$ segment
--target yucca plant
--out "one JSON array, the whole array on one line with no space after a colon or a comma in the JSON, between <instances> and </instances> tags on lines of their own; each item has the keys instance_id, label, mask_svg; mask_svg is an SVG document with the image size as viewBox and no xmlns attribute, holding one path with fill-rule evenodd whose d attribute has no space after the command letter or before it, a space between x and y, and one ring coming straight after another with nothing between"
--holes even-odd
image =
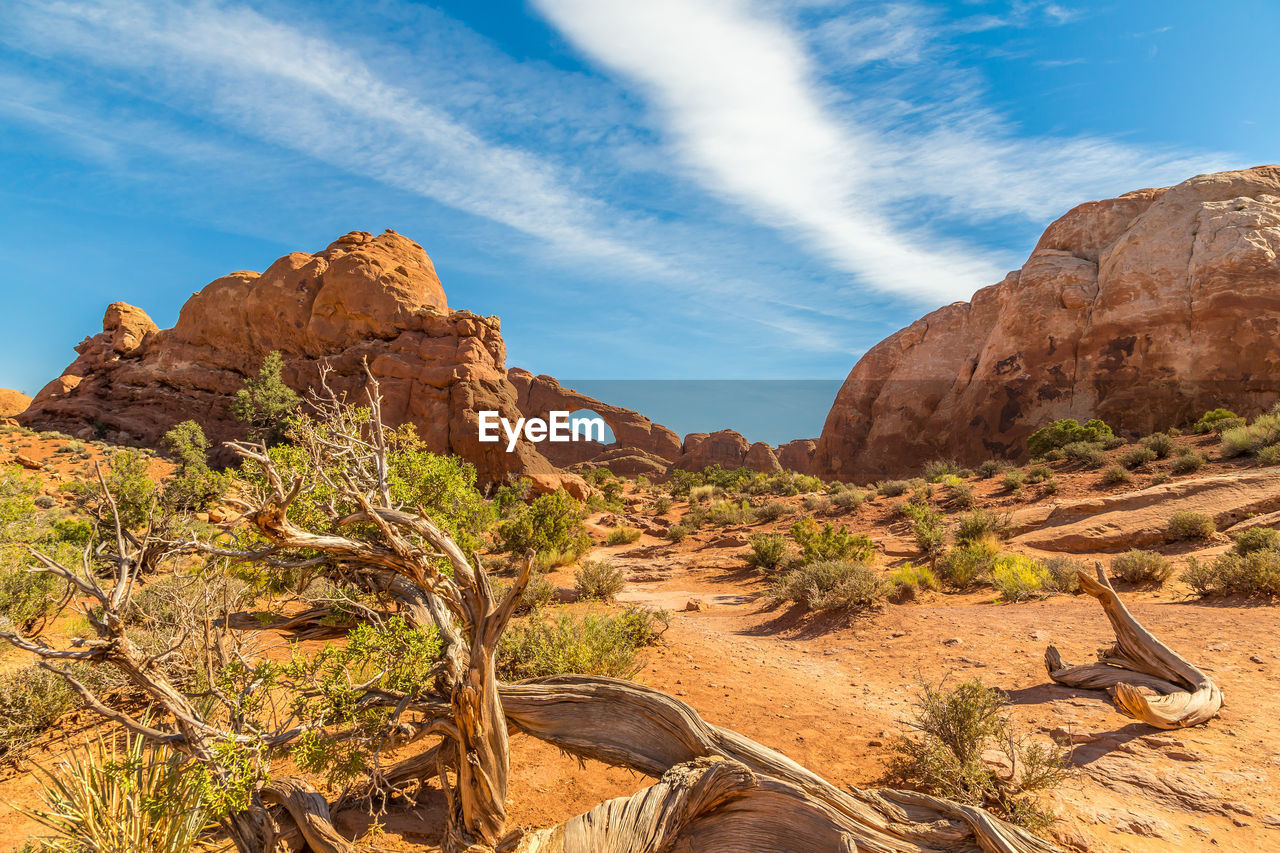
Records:
<instances>
[{"instance_id":1,"label":"yucca plant","mask_svg":"<svg viewBox=\"0 0 1280 853\"><path fill-rule=\"evenodd\" d=\"M53 833L42 841L44 850L60 853L186 853L218 849L206 837L214 825L205 798L205 776L199 769L163 746L145 741L142 737L125 738L123 748L116 739L108 740L99 735L96 743L73 753L52 771L38 771L44 778L43 807L28 814Z\"/></svg>"}]
</instances>

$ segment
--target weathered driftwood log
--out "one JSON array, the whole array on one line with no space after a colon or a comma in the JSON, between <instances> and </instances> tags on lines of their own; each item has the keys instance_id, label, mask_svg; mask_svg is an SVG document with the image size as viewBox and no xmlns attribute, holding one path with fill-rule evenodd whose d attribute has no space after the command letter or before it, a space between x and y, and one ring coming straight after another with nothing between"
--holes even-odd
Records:
<instances>
[{"instance_id":1,"label":"weathered driftwood log","mask_svg":"<svg viewBox=\"0 0 1280 853\"><path fill-rule=\"evenodd\" d=\"M330 811L327 801L307 781L294 777L275 777L262 789L261 796L264 803L283 807L293 821L311 853L349 853L353 846L335 830L331 822Z\"/></svg>"},{"instance_id":2,"label":"weathered driftwood log","mask_svg":"<svg viewBox=\"0 0 1280 853\"><path fill-rule=\"evenodd\" d=\"M1065 663L1055 647L1049 646L1044 657L1051 680L1071 687L1108 690L1121 710L1138 720L1162 729L1182 728L1205 722L1217 715L1223 703L1223 693L1209 677L1146 630L1129 612L1111 585L1101 565L1097 564L1096 579L1081 571L1079 578L1082 589L1100 602L1116 636L1116 644L1098 651L1098 662L1072 666ZM1150 696L1142 692L1142 687L1160 695Z\"/></svg>"}]
</instances>

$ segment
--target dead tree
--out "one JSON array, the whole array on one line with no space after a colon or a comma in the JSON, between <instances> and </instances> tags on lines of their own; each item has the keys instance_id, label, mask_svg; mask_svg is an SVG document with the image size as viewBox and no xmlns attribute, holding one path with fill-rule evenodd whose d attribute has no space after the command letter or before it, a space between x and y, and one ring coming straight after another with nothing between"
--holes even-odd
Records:
<instances>
[{"instance_id":1,"label":"dead tree","mask_svg":"<svg viewBox=\"0 0 1280 853\"><path fill-rule=\"evenodd\" d=\"M1129 612L1112 586L1099 562L1096 566L1096 579L1083 572L1078 573L1081 589L1099 601L1115 634L1116 643L1098 651L1098 662L1072 666L1065 663L1054 646L1047 647L1045 661L1051 680L1071 687L1107 690L1122 711L1137 720L1162 729L1176 729L1204 723L1217 715L1223 703L1223 692L1208 676L1145 629Z\"/></svg>"}]
</instances>

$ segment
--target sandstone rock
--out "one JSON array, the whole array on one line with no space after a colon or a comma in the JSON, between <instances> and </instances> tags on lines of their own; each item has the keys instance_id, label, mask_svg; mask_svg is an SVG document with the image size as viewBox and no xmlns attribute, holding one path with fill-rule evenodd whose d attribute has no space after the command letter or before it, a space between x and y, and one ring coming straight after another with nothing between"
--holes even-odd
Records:
<instances>
[{"instance_id":1,"label":"sandstone rock","mask_svg":"<svg viewBox=\"0 0 1280 853\"><path fill-rule=\"evenodd\" d=\"M1121 430L1146 433L1188 421L1220 404L1242 413L1255 413L1275 403L1280 391L1280 166L1262 166L1247 170L1199 176L1171 188L1142 190L1113 199L1082 204L1051 224L1022 268L964 301L938 309L872 348L853 368L830 411L814 456L814 473L851 481L909 473L926 460L944 455L970 465L992 456L1022 457L1026 435L1052 419L1100 417Z\"/></svg>"},{"instance_id":2,"label":"sandstone rock","mask_svg":"<svg viewBox=\"0 0 1280 853\"><path fill-rule=\"evenodd\" d=\"M703 612L710 609L709 605L704 600L696 598L687 600L684 610L687 612Z\"/></svg>"},{"instance_id":3,"label":"sandstone rock","mask_svg":"<svg viewBox=\"0 0 1280 853\"><path fill-rule=\"evenodd\" d=\"M493 410L514 421L519 416L516 388L508 381L499 321L464 311L450 311L434 267L420 245L389 230L375 237L365 232L348 233L317 254L293 253L276 260L264 273L236 272L210 283L185 304L173 329L159 330L143 310L115 302L105 311L103 332L80 343L76 361L39 393L19 419L27 425L76 433L97 425L119 441L134 440L154 446L175 423L191 418L200 422L214 443L241 436L242 428L229 411L229 399L272 349L282 352L285 382L301 392L316 384L322 361L333 367L332 387L358 400L364 395L364 360L381 384L385 420L392 424L413 423L431 451L456 454L475 465L482 483L500 482L516 476L529 476L539 491L564 486L580 498L588 493L582 479L557 471L535 446L523 441L509 454L504 445L478 441L478 411Z\"/></svg>"},{"instance_id":4,"label":"sandstone rock","mask_svg":"<svg viewBox=\"0 0 1280 853\"><path fill-rule=\"evenodd\" d=\"M692 433L685 436L681 454L672 466L691 471L700 471L712 465L718 465L723 468L730 469L742 467L751 444L736 431L726 429L711 433Z\"/></svg>"},{"instance_id":5,"label":"sandstone rock","mask_svg":"<svg viewBox=\"0 0 1280 853\"><path fill-rule=\"evenodd\" d=\"M817 442L813 439L797 439L777 447L776 456L780 465L784 470L793 471L803 474L809 474Z\"/></svg>"},{"instance_id":6,"label":"sandstone rock","mask_svg":"<svg viewBox=\"0 0 1280 853\"><path fill-rule=\"evenodd\" d=\"M29 470L40 470L44 467L42 463L22 453L17 453L14 458L14 461L21 466Z\"/></svg>"},{"instance_id":7,"label":"sandstone rock","mask_svg":"<svg viewBox=\"0 0 1280 853\"><path fill-rule=\"evenodd\" d=\"M763 442L756 442L749 447L743 461L743 467L759 472L767 473L780 472L782 468L771 446Z\"/></svg>"},{"instance_id":8,"label":"sandstone rock","mask_svg":"<svg viewBox=\"0 0 1280 853\"><path fill-rule=\"evenodd\" d=\"M12 418L20 414L27 409L31 402L32 398L16 390L0 388L0 418Z\"/></svg>"},{"instance_id":9,"label":"sandstone rock","mask_svg":"<svg viewBox=\"0 0 1280 853\"><path fill-rule=\"evenodd\" d=\"M669 464L667 460L635 448L616 447L602 452L588 461L568 466L569 470L577 473L598 468L606 468L619 476L632 477L643 475L651 479L660 478L666 474Z\"/></svg>"}]
</instances>

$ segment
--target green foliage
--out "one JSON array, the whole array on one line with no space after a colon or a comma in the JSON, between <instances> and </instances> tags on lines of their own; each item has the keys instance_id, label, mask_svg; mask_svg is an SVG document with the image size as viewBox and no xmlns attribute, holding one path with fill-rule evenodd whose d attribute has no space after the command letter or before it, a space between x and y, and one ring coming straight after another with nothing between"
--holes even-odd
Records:
<instances>
[{"instance_id":1,"label":"green foliage","mask_svg":"<svg viewBox=\"0 0 1280 853\"><path fill-rule=\"evenodd\" d=\"M1027 448L1032 456L1041 456L1053 449L1064 448L1070 444L1080 442L1101 442L1114 436L1112 429L1100 419L1091 419L1082 424L1072 417L1053 421L1048 425L1032 433L1027 440Z\"/></svg>"},{"instance_id":2,"label":"green foliage","mask_svg":"<svg viewBox=\"0 0 1280 853\"><path fill-rule=\"evenodd\" d=\"M775 603L793 603L811 610L857 610L873 606L885 598L886 588L877 573L862 561L854 559L825 559L802 565L776 576L766 598Z\"/></svg>"},{"instance_id":3,"label":"green foliage","mask_svg":"<svg viewBox=\"0 0 1280 853\"><path fill-rule=\"evenodd\" d=\"M580 555L590 546L590 540L583 523L584 514L581 506L564 489L537 496L527 504L519 504L513 507L509 515L498 522L498 538L503 550L519 554L530 549L540 552L558 551Z\"/></svg>"},{"instance_id":4,"label":"green foliage","mask_svg":"<svg viewBox=\"0 0 1280 853\"><path fill-rule=\"evenodd\" d=\"M773 533L760 533L750 537L749 542L753 552L746 558L748 563L766 573L771 573L781 568L788 562L788 539L784 535Z\"/></svg>"},{"instance_id":5,"label":"green foliage","mask_svg":"<svg viewBox=\"0 0 1280 853\"><path fill-rule=\"evenodd\" d=\"M750 524L755 520L755 514L747 501L738 502L732 501L713 501L706 508L703 518L705 522L715 526L723 527Z\"/></svg>"},{"instance_id":6,"label":"green foliage","mask_svg":"<svg viewBox=\"0 0 1280 853\"><path fill-rule=\"evenodd\" d=\"M1191 450L1190 452L1176 456L1171 463L1171 471L1175 474L1182 474L1193 473L1200 470L1206 463L1206 458L1201 452Z\"/></svg>"},{"instance_id":7,"label":"green foliage","mask_svg":"<svg viewBox=\"0 0 1280 853\"><path fill-rule=\"evenodd\" d=\"M813 495L807 495L802 499L801 504L804 510L808 512L823 512L831 508L831 498L826 495Z\"/></svg>"},{"instance_id":8,"label":"green foliage","mask_svg":"<svg viewBox=\"0 0 1280 853\"><path fill-rule=\"evenodd\" d=\"M1079 582L1079 572L1087 570L1085 564L1079 561L1064 555L1053 555L1043 561L1047 576L1045 587L1050 590L1065 593L1075 594L1080 591Z\"/></svg>"},{"instance_id":9,"label":"green foliage","mask_svg":"<svg viewBox=\"0 0 1280 853\"><path fill-rule=\"evenodd\" d=\"M990 571L992 583L1006 601L1014 602L1026 600L1034 596L1044 588L1049 579L1048 570L1038 561L1021 554L1002 554L993 561Z\"/></svg>"},{"instance_id":10,"label":"green foliage","mask_svg":"<svg viewBox=\"0 0 1280 853\"><path fill-rule=\"evenodd\" d=\"M578 599L582 600L593 599L611 603L626 585L626 572L608 560L583 560L575 571L575 592Z\"/></svg>"},{"instance_id":11,"label":"green foliage","mask_svg":"<svg viewBox=\"0 0 1280 853\"><path fill-rule=\"evenodd\" d=\"M129 530L141 530L150 523L157 510L160 494L159 486L149 475L150 461L146 455L136 450L122 450L112 456L104 479L108 490L114 498L121 522ZM108 524L114 523L96 484L81 492L82 500L102 502L103 515Z\"/></svg>"},{"instance_id":12,"label":"green foliage","mask_svg":"<svg viewBox=\"0 0 1280 853\"><path fill-rule=\"evenodd\" d=\"M1169 456L1174 450L1176 445L1172 437L1168 433L1158 432L1145 437L1140 441L1143 447L1150 450L1155 454L1156 458L1163 459Z\"/></svg>"},{"instance_id":13,"label":"green foliage","mask_svg":"<svg viewBox=\"0 0 1280 853\"><path fill-rule=\"evenodd\" d=\"M1254 527L1242 531L1234 537L1232 552L1239 555L1245 555L1254 551L1271 550L1280 550L1280 530L1269 527Z\"/></svg>"},{"instance_id":14,"label":"green foliage","mask_svg":"<svg viewBox=\"0 0 1280 853\"><path fill-rule=\"evenodd\" d=\"M891 480L889 481L883 481L877 484L877 492L880 496L887 497L897 497L905 493L909 487L909 482L901 480Z\"/></svg>"},{"instance_id":15,"label":"green foliage","mask_svg":"<svg viewBox=\"0 0 1280 853\"><path fill-rule=\"evenodd\" d=\"M52 615L59 599L66 587L65 582L51 574L40 572L30 572L23 568L0 569L0 616L24 633L44 623L45 619Z\"/></svg>"},{"instance_id":16,"label":"green foliage","mask_svg":"<svg viewBox=\"0 0 1280 853\"><path fill-rule=\"evenodd\" d=\"M1108 487L1130 483L1133 480L1131 474L1124 468L1118 465L1113 465L1102 473L1099 482L1101 486Z\"/></svg>"},{"instance_id":17,"label":"green foliage","mask_svg":"<svg viewBox=\"0 0 1280 853\"><path fill-rule=\"evenodd\" d=\"M1157 459L1157 455L1156 451L1150 448L1144 446L1134 448L1120 455L1117 461L1126 468L1132 469L1140 467Z\"/></svg>"},{"instance_id":18,"label":"green foliage","mask_svg":"<svg viewBox=\"0 0 1280 853\"><path fill-rule=\"evenodd\" d=\"M875 543L865 534L853 534L845 527L835 528L829 523L819 526L813 519L804 519L792 525L789 533L801 550L800 563L822 561L849 560L868 562L875 556Z\"/></svg>"},{"instance_id":19,"label":"green foliage","mask_svg":"<svg viewBox=\"0 0 1280 853\"><path fill-rule=\"evenodd\" d=\"M700 486L709 486L722 492L732 492L757 495L768 494L779 496L792 496L822 489L823 483L819 478L788 471L768 473L755 472L745 468L724 469L717 465L713 465L697 473L674 469L668 472L667 486L674 497L691 497L691 491ZM710 498L711 491L700 493Z\"/></svg>"},{"instance_id":20,"label":"green foliage","mask_svg":"<svg viewBox=\"0 0 1280 853\"><path fill-rule=\"evenodd\" d=\"M1032 467L1027 471L1026 478L1026 483L1039 483L1053 478L1053 470L1045 465L1037 465Z\"/></svg>"},{"instance_id":21,"label":"green foliage","mask_svg":"<svg viewBox=\"0 0 1280 853\"><path fill-rule=\"evenodd\" d=\"M1010 525L1010 516L983 509L978 509L959 517L955 531L955 539L958 544L971 544L989 538L1003 538Z\"/></svg>"},{"instance_id":22,"label":"green foliage","mask_svg":"<svg viewBox=\"0 0 1280 853\"><path fill-rule=\"evenodd\" d=\"M943 490L948 502L955 508L966 509L974 506L975 498L972 489L966 482L946 483Z\"/></svg>"},{"instance_id":23,"label":"green foliage","mask_svg":"<svg viewBox=\"0 0 1280 853\"><path fill-rule=\"evenodd\" d=\"M39 666L31 665L0 674L0 758L11 761L23 756L38 736L54 725L60 717L74 706L76 698L67 681L61 676Z\"/></svg>"},{"instance_id":24,"label":"green foliage","mask_svg":"<svg viewBox=\"0 0 1280 853\"><path fill-rule=\"evenodd\" d=\"M835 507L845 510L855 510L865 501L866 497L862 492L850 489L836 492L831 497L831 502Z\"/></svg>"},{"instance_id":25,"label":"green foliage","mask_svg":"<svg viewBox=\"0 0 1280 853\"><path fill-rule=\"evenodd\" d=\"M1280 551L1270 548L1261 548L1241 553L1233 550L1205 563L1192 559L1182 577L1200 596L1222 595L1238 595L1256 598L1280 598Z\"/></svg>"},{"instance_id":26,"label":"green foliage","mask_svg":"<svg viewBox=\"0 0 1280 853\"><path fill-rule=\"evenodd\" d=\"M937 590L939 586L938 578L932 569L925 565L907 563L891 571L888 581L888 596L896 601L916 600L921 590Z\"/></svg>"},{"instance_id":27,"label":"green foliage","mask_svg":"<svg viewBox=\"0 0 1280 853\"><path fill-rule=\"evenodd\" d=\"M1002 487L1007 491L1013 493L1017 493L1021 491L1024 483L1025 475L1021 470L1013 469L1006 472L1002 480Z\"/></svg>"},{"instance_id":28,"label":"green foliage","mask_svg":"<svg viewBox=\"0 0 1280 853\"><path fill-rule=\"evenodd\" d=\"M1113 578L1122 582L1135 585L1161 585L1173 574L1173 565L1163 556L1155 552L1138 549L1133 549L1112 559L1110 573Z\"/></svg>"},{"instance_id":29,"label":"green foliage","mask_svg":"<svg viewBox=\"0 0 1280 853\"><path fill-rule=\"evenodd\" d=\"M1269 413L1260 416L1247 425L1234 427L1221 432L1221 454L1228 458L1256 454L1266 448L1280 443L1280 414Z\"/></svg>"},{"instance_id":30,"label":"green foliage","mask_svg":"<svg viewBox=\"0 0 1280 853\"><path fill-rule=\"evenodd\" d=\"M977 475L984 479L989 479L1004 471L1010 466L1006 460L989 459L980 464L977 469Z\"/></svg>"},{"instance_id":31,"label":"green foliage","mask_svg":"<svg viewBox=\"0 0 1280 853\"><path fill-rule=\"evenodd\" d=\"M30 812L53 836L42 840L43 850L52 853L180 853L215 849L207 837L216 817L210 807L208 792L210 785L204 768L140 737L125 737L123 747L99 736L95 748L74 751L52 772L44 773L43 806Z\"/></svg>"},{"instance_id":32,"label":"green foliage","mask_svg":"<svg viewBox=\"0 0 1280 853\"><path fill-rule=\"evenodd\" d=\"M928 505L907 503L903 505L904 510L911 519L912 534L922 555L927 558L934 558L945 549L947 530L942 513Z\"/></svg>"},{"instance_id":33,"label":"green foliage","mask_svg":"<svg viewBox=\"0 0 1280 853\"><path fill-rule=\"evenodd\" d=\"M674 543L678 543L682 541L686 538L689 532L689 528L683 524L673 524L666 532L665 537L670 541Z\"/></svg>"},{"instance_id":34,"label":"green foliage","mask_svg":"<svg viewBox=\"0 0 1280 853\"><path fill-rule=\"evenodd\" d=\"M1258 465L1266 467L1271 466L1280 465L1280 444L1275 444L1264 447L1258 451L1256 459Z\"/></svg>"},{"instance_id":35,"label":"green foliage","mask_svg":"<svg viewBox=\"0 0 1280 853\"><path fill-rule=\"evenodd\" d=\"M666 495L662 495L655 499L652 507L654 515L660 516L665 514L670 511L673 505L672 497Z\"/></svg>"},{"instance_id":36,"label":"green foliage","mask_svg":"<svg viewBox=\"0 0 1280 853\"><path fill-rule=\"evenodd\" d=\"M983 581L989 576L992 565L999 552L997 544L993 538L986 538L958 545L938 561L937 568L943 579L950 585L959 589L968 589Z\"/></svg>"},{"instance_id":37,"label":"green foliage","mask_svg":"<svg viewBox=\"0 0 1280 853\"><path fill-rule=\"evenodd\" d=\"M1234 412L1224 408L1216 408L1208 411L1197 420L1193 427L1193 431L1197 434L1206 434L1215 430L1215 425L1224 420L1241 420Z\"/></svg>"},{"instance_id":38,"label":"green foliage","mask_svg":"<svg viewBox=\"0 0 1280 853\"><path fill-rule=\"evenodd\" d=\"M612 529L608 535L605 542L606 546L616 546L626 544L632 544L639 540L641 533L639 529L625 525L621 525Z\"/></svg>"},{"instance_id":39,"label":"green foliage","mask_svg":"<svg viewBox=\"0 0 1280 853\"><path fill-rule=\"evenodd\" d=\"M770 501L755 509L755 516L757 521L766 522L773 522L791 513L791 509L785 504L780 502Z\"/></svg>"},{"instance_id":40,"label":"green foliage","mask_svg":"<svg viewBox=\"0 0 1280 853\"><path fill-rule=\"evenodd\" d=\"M301 399L282 379L283 360L279 351L272 351L265 358L256 376L247 378L233 398L231 409L236 418L248 426L250 437L271 446L283 441L289 427L290 418L300 405Z\"/></svg>"},{"instance_id":41,"label":"green foliage","mask_svg":"<svg viewBox=\"0 0 1280 853\"><path fill-rule=\"evenodd\" d=\"M890 774L897 783L973 806L981 806L1010 821L1034 829L1043 829L1055 818L1039 804L1036 792L1052 789L1065 780L1066 762L1062 749L1050 744L1035 744L1015 730L1005 711L1009 697L975 679L961 683L951 690L924 684L916 698L914 715L907 722L919 735L914 738L900 738L895 746L898 753L890 764ZM1002 778L982 757L990 749L1000 750L1011 767L1017 768L1016 782Z\"/></svg>"},{"instance_id":42,"label":"green foliage","mask_svg":"<svg viewBox=\"0 0 1280 853\"><path fill-rule=\"evenodd\" d=\"M1212 516L1202 513L1191 511L1179 511L1172 514L1167 525L1167 532L1172 539L1179 540L1208 540L1213 538L1217 532L1216 524Z\"/></svg>"},{"instance_id":43,"label":"green foliage","mask_svg":"<svg viewBox=\"0 0 1280 853\"><path fill-rule=\"evenodd\" d=\"M1088 468L1095 469L1107 464L1109 459L1102 445L1096 442L1071 442L1060 449L1065 459L1079 463Z\"/></svg>"},{"instance_id":44,"label":"green foliage","mask_svg":"<svg viewBox=\"0 0 1280 853\"><path fill-rule=\"evenodd\" d=\"M944 476L959 476L964 469L955 459L937 459L926 463L922 472L923 478L929 482L934 483L941 482Z\"/></svg>"},{"instance_id":45,"label":"green foliage","mask_svg":"<svg viewBox=\"0 0 1280 853\"><path fill-rule=\"evenodd\" d=\"M163 440L177 459L179 466L174 476L164 485L163 502L166 508L200 510L206 509L224 496L231 482L231 476L210 470L207 461L207 455L210 445L200 425L191 419L178 424L166 433Z\"/></svg>"},{"instance_id":46,"label":"green foliage","mask_svg":"<svg viewBox=\"0 0 1280 853\"><path fill-rule=\"evenodd\" d=\"M638 671L637 657L640 649L654 643L666 626L666 615L637 608L630 608L617 615L586 614L579 616L565 614L552 618L535 615L510 627L500 642L498 658L498 676L509 681L567 673L629 678Z\"/></svg>"}]
</instances>

